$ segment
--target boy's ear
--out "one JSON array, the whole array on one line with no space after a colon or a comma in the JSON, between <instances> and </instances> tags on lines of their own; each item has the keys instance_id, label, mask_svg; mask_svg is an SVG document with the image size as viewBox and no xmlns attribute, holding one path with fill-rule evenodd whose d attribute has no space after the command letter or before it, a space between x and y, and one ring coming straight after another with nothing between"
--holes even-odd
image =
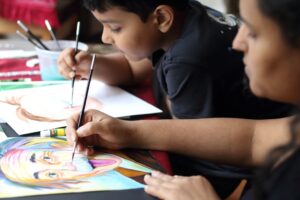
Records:
<instances>
[{"instance_id":1,"label":"boy's ear","mask_svg":"<svg viewBox=\"0 0 300 200\"><path fill-rule=\"evenodd\" d=\"M172 7L165 5L161 5L157 7L154 12L155 19L159 29L162 33L166 33L171 27L174 21L174 11Z\"/></svg>"}]
</instances>

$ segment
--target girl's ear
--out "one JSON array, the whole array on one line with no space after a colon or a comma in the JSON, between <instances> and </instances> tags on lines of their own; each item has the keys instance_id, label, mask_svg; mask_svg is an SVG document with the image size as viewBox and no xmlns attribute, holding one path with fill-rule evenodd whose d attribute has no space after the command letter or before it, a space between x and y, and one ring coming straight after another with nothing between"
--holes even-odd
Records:
<instances>
[{"instance_id":1,"label":"girl's ear","mask_svg":"<svg viewBox=\"0 0 300 200\"><path fill-rule=\"evenodd\" d=\"M168 32L172 25L174 21L174 11L172 7L165 5L161 5L157 7L153 13L154 13L155 19L159 29L162 33L164 33Z\"/></svg>"}]
</instances>

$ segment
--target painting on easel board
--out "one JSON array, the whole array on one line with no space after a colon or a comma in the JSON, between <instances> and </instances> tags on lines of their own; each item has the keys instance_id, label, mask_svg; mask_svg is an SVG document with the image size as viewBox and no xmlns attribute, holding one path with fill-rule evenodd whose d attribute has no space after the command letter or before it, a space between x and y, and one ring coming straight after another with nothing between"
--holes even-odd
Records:
<instances>
[{"instance_id":1,"label":"painting on easel board","mask_svg":"<svg viewBox=\"0 0 300 200\"><path fill-rule=\"evenodd\" d=\"M69 146L64 138L50 138L28 137L8 138L0 143L0 198L28 196L67 193L95 191L106 191L132 189L143 188L144 185L134 180L134 176L140 176L151 172L151 169L143 165L128 159L120 153L104 152L99 152L89 158L76 152L73 163L71 159L72 155L72 148Z\"/></svg>"},{"instance_id":2,"label":"painting on easel board","mask_svg":"<svg viewBox=\"0 0 300 200\"><path fill-rule=\"evenodd\" d=\"M22 135L47 129L65 126L66 124L65 120L72 114L81 110L83 100L85 91L86 81L78 81L75 85L73 106L70 105L71 99L71 88L70 83L34 88L20 89L0 92L0 117L4 119L19 135ZM97 81L92 81L87 102L86 109L96 109L101 111L114 117L120 117L143 114L149 114L161 112L160 110L127 92L117 87L109 86Z\"/></svg>"}]
</instances>

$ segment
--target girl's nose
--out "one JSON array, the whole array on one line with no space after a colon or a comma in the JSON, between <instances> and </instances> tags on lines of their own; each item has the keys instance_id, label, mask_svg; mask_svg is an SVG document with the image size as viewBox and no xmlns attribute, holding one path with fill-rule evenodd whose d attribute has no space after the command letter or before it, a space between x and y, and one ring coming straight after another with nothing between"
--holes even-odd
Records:
<instances>
[{"instance_id":1,"label":"girl's nose","mask_svg":"<svg viewBox=\"0 0 300 200\"><path fill-rule=\"evenodd\" d=\"M232 45L235 50L242 51L244 52L246 50L247 46L245 38L247 33L247 31L245 25L242 24L234 40L233 39L233 43Z\"/></svg>"}]
</instances>

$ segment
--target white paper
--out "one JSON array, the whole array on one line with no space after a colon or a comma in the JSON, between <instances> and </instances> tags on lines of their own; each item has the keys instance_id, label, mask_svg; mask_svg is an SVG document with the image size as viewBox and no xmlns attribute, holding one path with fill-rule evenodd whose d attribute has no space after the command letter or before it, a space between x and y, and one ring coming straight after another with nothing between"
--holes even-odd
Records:
<instances>
[{"instance_id":1,"label":"white paper","mask_svg":"<svg viewBox=\"0 0 300 200\"><path fill-rule=\"evenodd\" d=\"M0 50L0 59L17 58L23 58L32 57L37 55L36 51L32 51L16 50Z\"/></svg>"},{"instance_id":2,"label":"white paper","mask_svg":"<svg viewBox=\"0 0 300 200\"><path fill-rule=\"evenodd\" d=\"M46 86L38 88L22 89L0 92L0 100L4 101L8 99L15 101L15 102L20 101L23 107L28 112L21 111L20 106L12 105L5 103L0 103L0 118L2 118L20 135L36 132L47 129L65 126L66 124L65 120L56 122L42 122L38 119L27 118L27 112L38 116L46 116L52 119L63 119L68 117L75 112L79 112L81 110L81 106L86 87L87 81L79 81L75 83L74 102L72 109L67 109L67 107L71 101L71 82L65 84L50 86ZM113 117L121 117L137 115L160 113L161 110L129 93L117 87L109 86L97 81L92 81L90 86L88 102L86 109L92 108L97 109Z\"/></svg>"}]
</instances>

